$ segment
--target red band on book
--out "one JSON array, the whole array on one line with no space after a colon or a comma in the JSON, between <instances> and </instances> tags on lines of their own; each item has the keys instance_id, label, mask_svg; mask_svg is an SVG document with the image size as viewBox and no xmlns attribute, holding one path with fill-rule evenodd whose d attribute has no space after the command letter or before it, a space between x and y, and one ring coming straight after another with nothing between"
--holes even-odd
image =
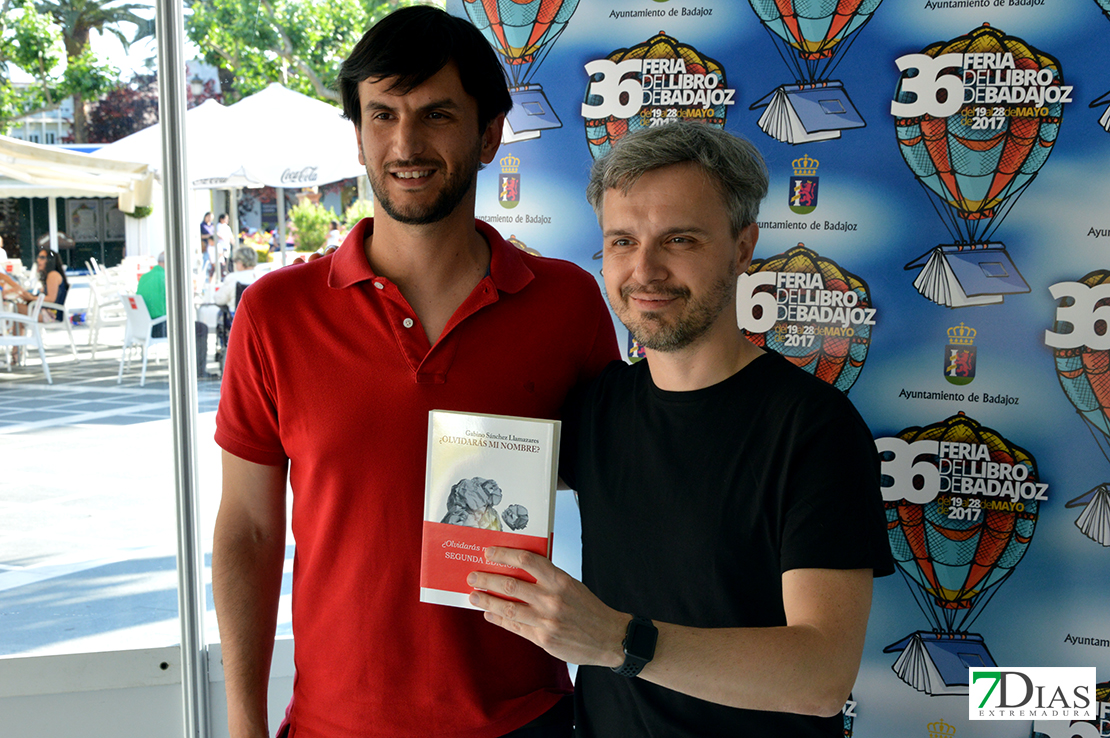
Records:
<instances>
[{"instance_id":1,"label":"red band on book","mask_svg":"<svg viewBox=\"0 0 1110 738\"><path fill-rule=\"evenodd\" d=\"M545 557L549 557L550 543L549 538L502 531L493 531L464 526L431 522L424 522L420 587L464 593L470 593L474 589L466 584L466 576L473 571L483 571L507 575L531 582L536 580L520 568L497 565L486 561L484 557L484 548L491 546L507 547L527 550Z\"/></svg>"}]
</instances>

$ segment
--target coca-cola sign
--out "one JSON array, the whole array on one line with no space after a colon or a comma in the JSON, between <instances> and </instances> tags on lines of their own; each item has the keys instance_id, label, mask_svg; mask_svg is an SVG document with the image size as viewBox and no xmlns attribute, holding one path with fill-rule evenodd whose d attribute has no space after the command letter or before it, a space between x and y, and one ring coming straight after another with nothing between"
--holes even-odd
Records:
<instances>
[{"instance_id":1,"label":"coca-cola sign","mask_svg":"<svg viewBox=\"0 0 1110 738\"><path fill-rule=\"evenodd\" d=\"M311 183L316 181L318 176L317 171L318 167L312 166L308 166L299 170L285 169L281 176L282 183Z\"/></svg>"}]
</instances>

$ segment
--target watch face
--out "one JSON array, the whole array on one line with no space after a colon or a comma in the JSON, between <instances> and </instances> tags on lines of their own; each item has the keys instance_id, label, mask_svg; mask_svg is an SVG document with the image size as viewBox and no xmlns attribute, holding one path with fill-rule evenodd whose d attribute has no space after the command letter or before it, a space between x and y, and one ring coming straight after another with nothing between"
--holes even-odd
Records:
<instances>
[{"instance_id":1,"label":"watch face","mask_svg":"<svg viewBox=\"0 0 1110 738\"><path fill-rule=\"evenodd\" d=\"M624 649L627 653L650 660L654 654L657 636L657 629L648 622L643 622L637 619L631 622L626 635Z\"/></svg>"}]
</instances>

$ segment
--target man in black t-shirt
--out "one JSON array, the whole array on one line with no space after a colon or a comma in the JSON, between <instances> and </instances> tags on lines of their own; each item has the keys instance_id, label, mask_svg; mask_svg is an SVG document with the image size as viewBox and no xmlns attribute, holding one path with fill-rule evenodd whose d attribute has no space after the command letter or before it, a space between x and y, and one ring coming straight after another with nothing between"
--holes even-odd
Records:
<instances>
[{"instance_id":1,"label":"man in black t-shirt","mask_svg":"<svg viewBox=\"0 0 1110 738\"><path fill-rule=\"evenodd\" d=\"M559 658L581 665L576 686L577 732L585 736L843 736L839 714L859 671L874 576L892 573L874 443L866 426L844 394L745 339L737 323L736 279L748 268L758 236L757 211L768 187L765 166L752 144L705 125L678 124L631 134L594 165L587 194L602 227L605 288L614 311L646 352L646 362L611 365L565 412L561 475L579 493L583 524L583 582L573 579L541 557L514 549L490 548L488 559L527 570L537 583L486 573L470 574L471 602L486 611L487 620L529 639Z\"/></svg>"}]
</instances>

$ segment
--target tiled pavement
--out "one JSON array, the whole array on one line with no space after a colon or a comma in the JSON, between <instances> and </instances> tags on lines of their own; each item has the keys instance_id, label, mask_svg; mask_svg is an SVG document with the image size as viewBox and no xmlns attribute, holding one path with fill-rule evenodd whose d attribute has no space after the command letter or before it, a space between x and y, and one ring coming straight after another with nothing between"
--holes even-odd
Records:
<instances>
[{"instance_id":1,"label":"tiled pavement","mask_svg":"<svg viewBox=\"0 0 1110 738\"><path fill-rule=\"evenodd\" d=\"M95 362L90 357L86 327L74 329L80 360L74 363L63 333L49 331L47 353L54 384L47 385L35 355L9 373L0 361L0 655L35 655L171 645L180 637L176 616L175 507L166 345L155 347L145 387L139 387L139 369L135 362L117 385L122 328L104 337L113 347L99 349ZM197 450L200 529L205 554L206 584L210 587L211 538L220 495L220 451L212 439L220 382L207 380L198 384ZM576 574L580 566L577 510L568 492L557 503L554 559L564 569ZM291 634L290 594L293 546L289 535L277 634ZM219 639L209 593L205 621L208 641ZM208 371L219 368L210 360Z\"/></svg>"},{"instance_id":2,"label":"tiled pavement","mask_svg":"<svg viewBox=\"0 0 1110 738\"><path fill-rule=\"evenodd\" d=\"M173 459L168 372L168 345L153 348L144 388L139 386L140 366L134 356L121 384L117 384L123 328L106 329L95 362L87 345L89 329L79 326L73 330L80 361L74 362L64 332L47 331L47 357L54 384L46 384L36 351L10 373L0 360L0 655L57 653L166 645L177 642ZM197 438L201 527L206 555L211 549L211 532L219 502L219 451L212 440L220 382L199 382ZM209 605L206 621L210 640L215 638L215 621ZM215 361L209 362L208 371L219 370Z\"/></svg>"},{"instance_id":3,"label":"tiled pavement","mask_svg":"<svg viewBox=\"0 0 1110 738\"><path fill-rule=\"evenodd\" d=\"M54 384L47 384L36 352L32 349L22 366L13 367L9 373L0 360L0 435L47 427L78 424L123 425L169 418L168 345L162 344L151 349L145 386L139 387L141 361L137 349L131 349L132 357L121 384L117 384L122 342L122 327L116 327L103 330L96 359L92 361L87 328L78 327L73 330L80 360L75 362L70 352L65 333L53 330L45 334L47 359ZM215 411L219 398L219 380L198 382L198 412ZM213 358L214 345L210 339L208 370L213 372L219 369Z\"/></svg>"}]
</instances>

